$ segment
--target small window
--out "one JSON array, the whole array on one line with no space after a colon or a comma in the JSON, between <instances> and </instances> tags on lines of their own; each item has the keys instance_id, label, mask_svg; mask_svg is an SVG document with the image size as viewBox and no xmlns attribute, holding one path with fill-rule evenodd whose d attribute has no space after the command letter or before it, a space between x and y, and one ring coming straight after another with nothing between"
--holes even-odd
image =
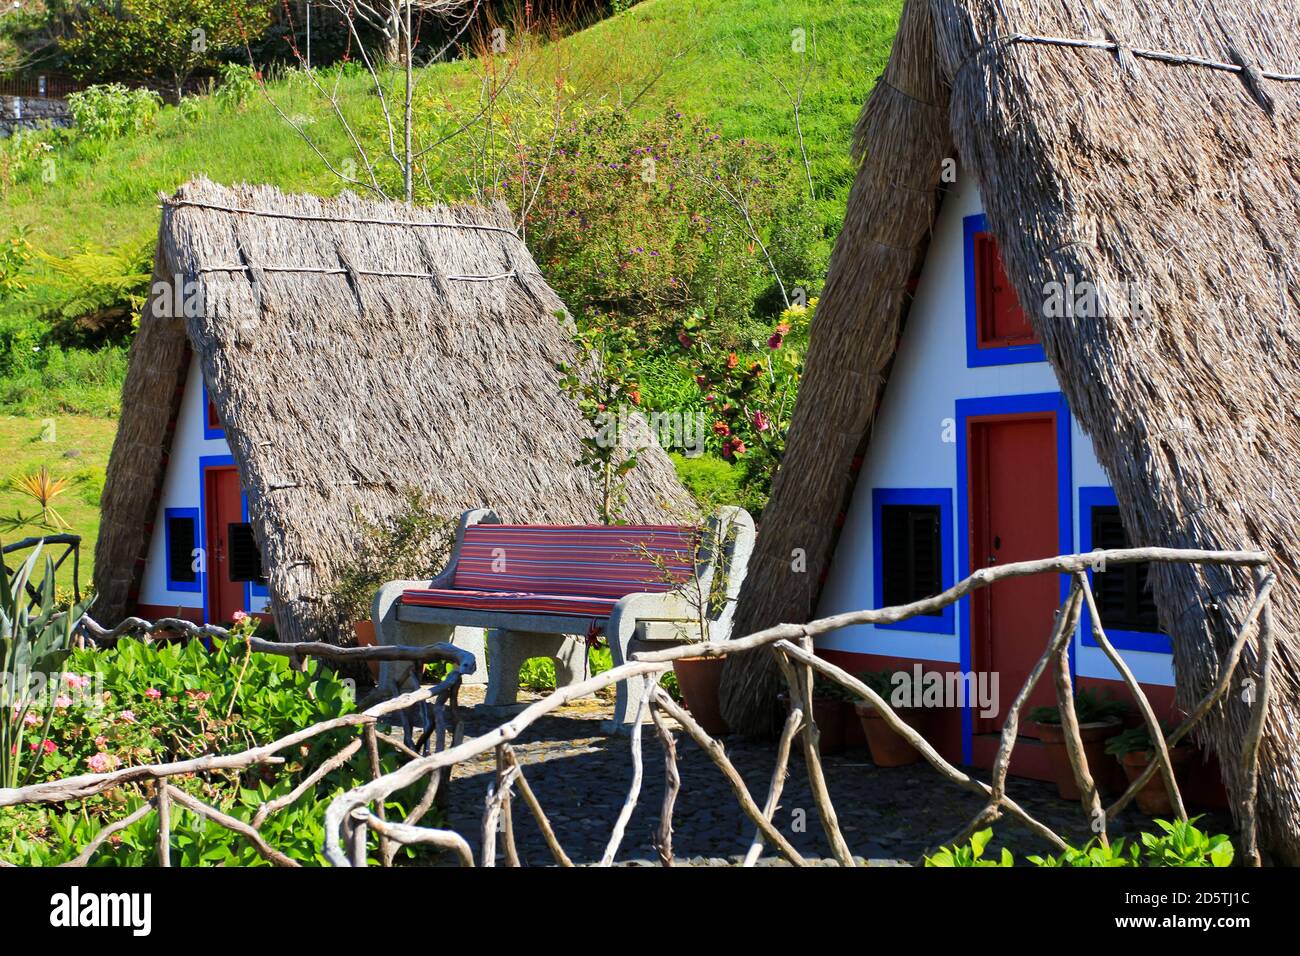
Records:
<instances>
[{"instance_id":1,"label":"small window","mask_svg":"<svg viewBox=\"0 0 1300 956\"><path fill-rule=\"evenodd\" d=\"M1113 630L1160 633L1156 606L1149 580L1149 563L1110 566L1104 571L1094 571L1092 580L1102 625L1108 631ZM1093 549L1111 550L1131 547L1122 524L1118 507L1111 505L1094 505L1091 510L1091 532Z\"/></svg>"},{"instance_id":2,"label":"small window","mask_svg":"<svg viewBox=\"0 0 1300 956\"><path fill-rule=\"evenodd\" d=\"M230 554L229 569L231 582L249 581L257 583L265 583L266 579L264 575L261 556L254 537L250 523L229 523L227 537Z\"/></svg>"},{"instance_id":3,"label":"small window","mask_svg":"<svg viewBox=\"0 0 1300 956\"><path fill-rule=\"evenodd\" d=\"M935 505L897 504L881 506L882 584L882 599L884 606L904 605L937 594L943 590L942 571L942 532L940 507ZM937 611L926 616L939 617L943 612Z\"/></svg>"},{"instance_id":4,"label":"small window","mask_svg":"<svg viewBox=\"0 0 1300 956\"><path fill-rule=\"evenodd\" d=\"M1035 344L1038 340L1005 273L996 240L990 232L976 232L974 239L977 347L983 349Z\"/></svg>"},{"instance_id":5,"label":"small window","mask_svg":"<svg viewBox=\"0 0 1300 956\"><path fill-rule=\"evenodd\" d=\"M197 587L198 573L194 563L197 546L197 512L190 509L168 509L165 516L165 538L168 587L173 590L191 590ZM187 584L195 587L186 588Z\"/></svg>"},{"instance_id":6,"label":"small window","mask_svg":"<svg viewBox=\"0 0 1300 956\"><path fill-rule=\"evenodd\" d=\"M222 425L218 416L215 405L209 397L206 406L206 425L209 430L222 430Z\"/></svg>"}]
</instances>

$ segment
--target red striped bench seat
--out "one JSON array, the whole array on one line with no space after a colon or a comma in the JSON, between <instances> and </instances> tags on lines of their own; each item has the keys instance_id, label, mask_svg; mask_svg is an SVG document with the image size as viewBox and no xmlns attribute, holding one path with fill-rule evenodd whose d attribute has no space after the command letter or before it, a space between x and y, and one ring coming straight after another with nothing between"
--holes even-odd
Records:
<instances>
[{"instance_id":1,"label":"red striped bench seat","mask_svg":"<svg viewBox=\"0 0 1300 956\"><path fill-rule=\"evenodd\" d=\"M672 525L603 526L515 525L484 523L466 526L449 588L414 588L403 591L402 604L514 613L547 614L600 619L608 617L619 599L636 592L669 592L690 580L699 529Z\"/></svg>"}]
</instances>

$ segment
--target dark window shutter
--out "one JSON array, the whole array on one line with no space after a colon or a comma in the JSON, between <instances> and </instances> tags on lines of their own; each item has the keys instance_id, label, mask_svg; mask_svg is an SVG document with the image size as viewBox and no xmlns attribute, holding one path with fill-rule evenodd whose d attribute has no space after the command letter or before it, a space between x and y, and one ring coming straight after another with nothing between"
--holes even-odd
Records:
<instances>
[{"instance_id":1,"label":"dark window shutter","mask_svg":"<svg viewBox=\"0 0 1300 956\"><path fill-rule=\"evenodd\" d=\"M940 508L936 505L883 505L881 509L882 577L882 600L885 607L906 604L939 593L942 589L942 534ZM941 612L933 612L930 616L941 616Z\"/></svg>"},{"instance_id":2,"label":"dark window shutter","mask_svg":"<svg viewBox=\"0 0 1300 956\"><path fill-rule=\"evenodd\" d=\"M1149 581L1149 563L1110 567L1106 572L1093 572L1093 585L1103 627L1110 629L1158 633L1160 629L1157 611ZM1095 506L1091 515L1092 543L1094 548L1108 550L1127 548L1131 546L1121 521L1118 506Z\"/></svg>"},{"instance_id":3,"label":"dark window shutter","mask_svg":"<svg viewBox=\"0 0 1300 956\"><path fill-rule=\"evenodd\" d=\"M168 551L167 556L168 574L170 581L190 583L197 581L197 573L193 567L196 544L196 523L193 517L171 516L167 518L167 537Z\"/></svg>"},{"instance_id":4,"label":"dark window shutter","mask_svg":"<svg viewBox=\"0 0 1300 956\"><path fill-rule=\"evenodd\" d=\"M249 523L230 523L228 527L228 545L230 553L229 569L231 581L250 581L260 583L265 583L261 557Z\"/></svg>"}]
</instances>

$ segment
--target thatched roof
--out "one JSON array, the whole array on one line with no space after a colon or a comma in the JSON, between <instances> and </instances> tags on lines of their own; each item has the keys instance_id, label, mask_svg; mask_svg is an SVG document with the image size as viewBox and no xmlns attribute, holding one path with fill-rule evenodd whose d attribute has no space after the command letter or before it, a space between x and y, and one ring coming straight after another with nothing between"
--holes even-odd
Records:
<instances>
[{"instance_id":1,"label":"thatched roof","mask_svg":"<svg viewBox=\"0 0 1300 956\"><path fill-rule=\"evenodd\" d=\"M96 565L97 619L115 621L123 615L140 577L177 408L192 348L199 361L247 492L254 533L265 557L278 632L283 639L301 639L331 625L319 600L353 550L357 512L373 520L397 511L413 486L426 492L439 512L453 518L466 508L491 505L507 520L565 522L597 520L600 502L588 475L574 465L586 427L576 407L558 389L555 363L575 360L563 304L546 284L503 207L438 206L413 209L346 196L331 200L283 195L270 187L226 188L199 180L164 202L154 280L172 285L174 274L203 285L204 314L184 319L158 318L148 304L131 352L121 420L106 479ZM666 454L653 445L631 474L624 518L662 521L695 511Z\"/></svg>"},{"instance_id":2,"label":"thatched roof","mask_svg":"<svg viewBox=\"0 0 1300 956\"><path fill-rule=\"evenodd\" d=\"M1291 0L1053 0L908 0L887 69L864 107L857 133L858 172L814 326L785 463L775 482L738 610L736 632L809 619L835 545L836 517L847 508L855 480L854 458L870 454L871 428L909 305L908 282L920 269L942 196L941 162L959 155L961 176L975 177L1006 268L1074 412L1115 488L1129 537L1140 544L1208 548L1262 547L1277 561L1277 695L1263 749L1263 828L1276 853L1300 860L1300 667L1300 540L1300 175L1300 7ZM1181 702L1197 697L1247 604L1238 574L1162 565L1154 583L1162 624L1172 636ZM1044 317L1043 286L1071 277L1096 283L1117 301L1129 281L1149 300L1154 322L1133 321L1123 300L1103 318ZM763 728L771 674L730 661L723 702L729 723L751 731ZM1214 714L1207 736L1220 753L1231 791L1239 778L1232 751L1245 725L1246 706L1236 696ZM806 548L808 573L791 573L792 549ZM1244 659L1248 673L1257 666L1253 647Z\"/></svg>"}]
</instances>

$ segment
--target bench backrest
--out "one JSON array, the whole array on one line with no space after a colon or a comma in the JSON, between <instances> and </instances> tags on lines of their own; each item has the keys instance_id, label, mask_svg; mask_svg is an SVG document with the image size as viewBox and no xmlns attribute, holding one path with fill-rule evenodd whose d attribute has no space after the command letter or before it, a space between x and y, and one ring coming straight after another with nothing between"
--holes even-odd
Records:
<instances>
[{"instance_id":1,"label":"bench backrest","mask_svg":"<svg viewBox=\"0 0 1300 956\"><path fill-rule=\"evenodd\" d=\"M511 525L484 523L466 526L451 581L454 588L491 591L510 591L619 598L634 592L666 592L690 580L699 530L687 526L601 526Z\"/></svg>"}]
</instances>

